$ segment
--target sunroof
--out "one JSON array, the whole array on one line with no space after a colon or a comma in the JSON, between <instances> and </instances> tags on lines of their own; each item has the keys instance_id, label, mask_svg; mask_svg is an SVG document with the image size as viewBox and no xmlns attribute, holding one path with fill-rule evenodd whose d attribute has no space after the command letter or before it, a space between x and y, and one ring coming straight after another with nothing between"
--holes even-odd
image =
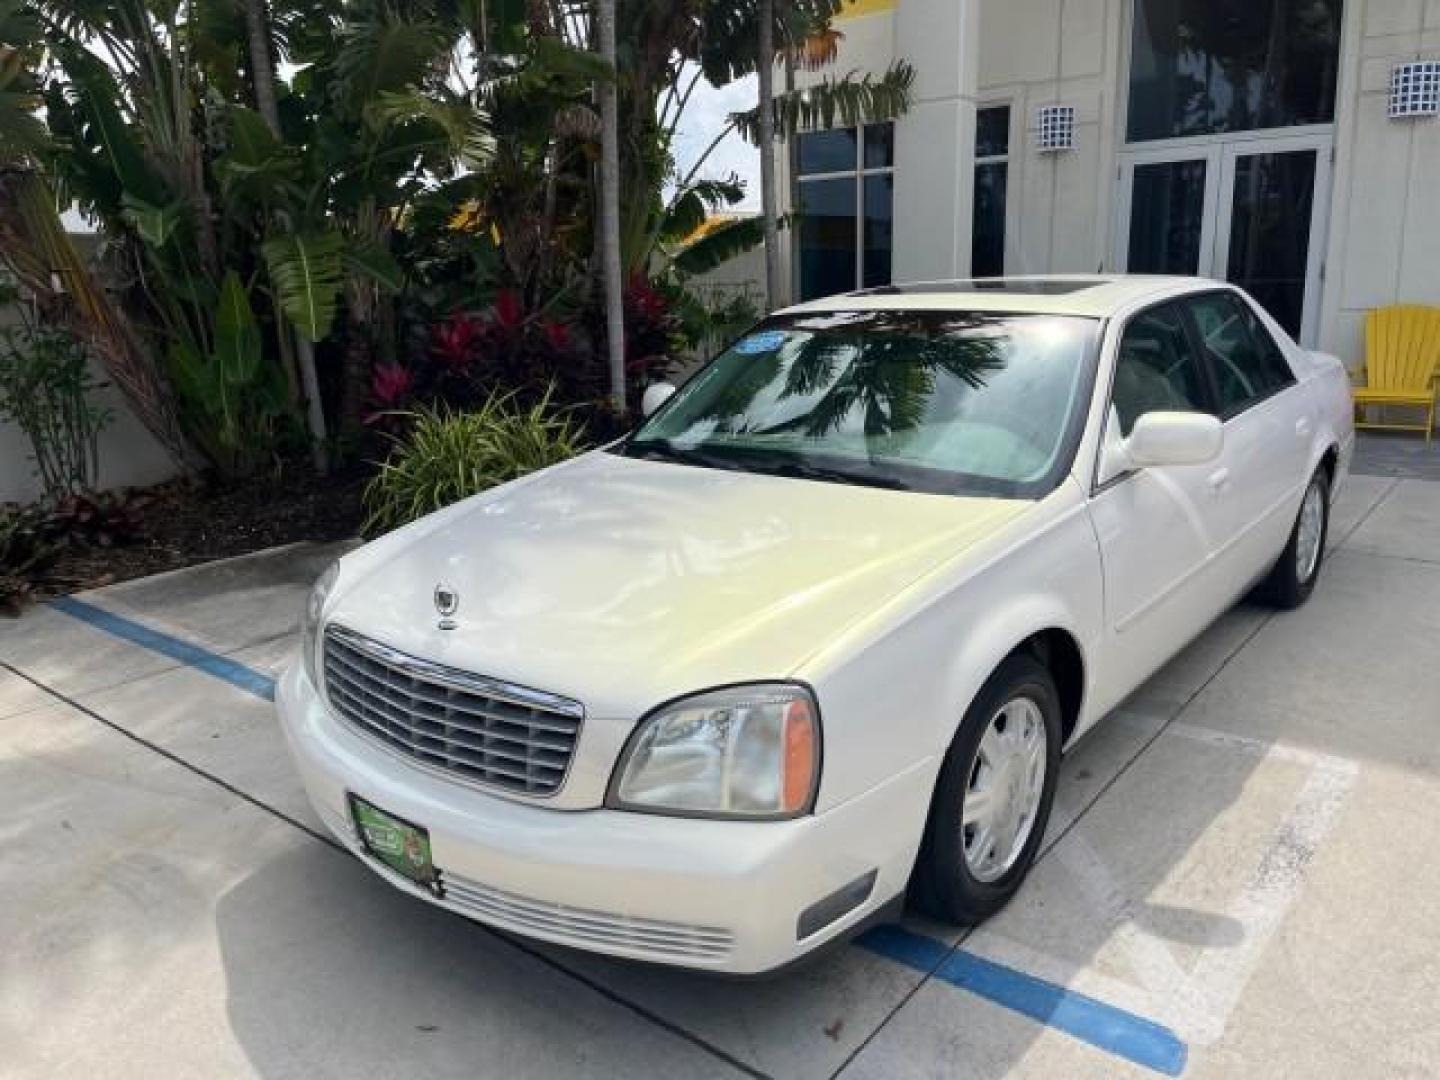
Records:
<instances>
[{"instance_id":1,"label":"sunroof","mask_svg":"<svg viewBox=\"0 0 1440 1080\"><path fill-rule=\"evenodd\" d=\"M908 295L977 292L990 292L1014 295L1065 295L1111 283L1106 279L1061 280L1057 279L1015 279L991 278L893 285L876 287L849 294L858 296L875 295Z\"/></svg>"}]
</instances>

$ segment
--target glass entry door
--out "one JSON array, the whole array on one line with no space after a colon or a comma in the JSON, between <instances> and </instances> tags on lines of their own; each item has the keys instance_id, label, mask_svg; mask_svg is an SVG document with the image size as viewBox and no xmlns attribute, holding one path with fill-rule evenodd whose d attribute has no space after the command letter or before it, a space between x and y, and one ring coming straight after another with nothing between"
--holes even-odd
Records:
<instances>
[{"instance_id":1,"label":"glass entry door","mask_svg":"<svg viewBox=\"0 0 1440 1080\"><path fill-rule=\"evenodd\" d=\"M1123 154L1117 220L1116 266L1130 273L1192 274L1229 281L1249 291L1294 338L1309 344L1315 336L1322 271L1323 233L1330 180L1330 136L1307 135L1229 140Z\"/></svg>"},{"instance_id":2,"label":"glass entry door","mask_svg":"<svg viewBox=\"0 0 1440 1080\"><path fill-rule=\"evenodd\" d=\"M1221 190L1227 194L1220 206L1216 249L1214 255L1214 276L1245 288L1296 340L1313 341L1318 313L1323 251L1324 210L1329 200L1329 144L1318 145L1313 141L1285 139L1265 144L1246 143L1227 147L1222 164Z\"/></svg>"},{"instance_id":3,"label":"glass entry door","mask_svg":"<svg viewBox=\"0 0 1440 1080\"><path fill-rule=\"evenodd\" d=\"M1131 273L1194 275L1210 275L1216 219L1218 169L1209 154L1190 152L1148 153L1132 157L1122 168L1121 220L1129 224L1121 237L1120 266Z\"/></svg>"}]
</instances>

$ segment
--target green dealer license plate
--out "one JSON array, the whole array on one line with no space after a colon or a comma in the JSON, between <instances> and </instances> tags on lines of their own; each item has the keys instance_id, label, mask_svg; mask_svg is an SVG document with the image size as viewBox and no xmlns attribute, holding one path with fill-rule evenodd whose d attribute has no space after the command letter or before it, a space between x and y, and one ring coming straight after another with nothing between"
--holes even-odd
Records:
<instances>
[{"instance_id":1,"label":"green dealer license plate","mask_svg":"<svg viewBox=\"0 0 1440 1080\"><path fill-rule=\"evenodd\" d=\"M394 816L352 794L350 800L353 819L357 825L362 843L367 852L386 865L406 877L419 883L429 885L436 880L436 872L433 865L428 831Z\"/></svg>"}]
</instances>

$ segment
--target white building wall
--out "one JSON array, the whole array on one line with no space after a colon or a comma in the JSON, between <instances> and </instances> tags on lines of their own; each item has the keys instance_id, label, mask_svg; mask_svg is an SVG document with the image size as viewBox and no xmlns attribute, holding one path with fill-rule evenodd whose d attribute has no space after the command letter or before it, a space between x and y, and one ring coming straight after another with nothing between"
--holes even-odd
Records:
<instances>
[{"instance_id":1,"label":"white building wall","mask_svg":"<svg viewBox=\"0 0 1440 1080\"><path fill-rule=\"evenodd\" d=\"M1118 165L1125 102L1130 0L864 0L836 24L845 36L834 72L882 70L897 57L917 67L916 106L896 124L895 280L964 276L969 270L974 105L1011 105L1005 266L1008 273L1089 272L1114 270ZM1440 119L1393 121L1385 113L1391 67L1402 60L1440 57L1440 0L1346 0L1335 126L1336 155L1324 247L1326 272L1321 288L1319 345L1357 367L1363 360L1363 314L1374 306L1402 302L1440 304ZM1048 102L1077 106L1077 149L1054 155L1034 149L1034 112Z\"/></svg>"},{"instance_id":2,"label":"white building wall","mask_svg":"<svg viewBox=\"0 0 1440 1080\"><path fill-rule=\"evenodd\" d=\"M1130 0L981 0L978 97L982 105L1010 104L1011 128L1007 198L1006 273L1093 272L1109 268L1113 217L1122 4ZM1046 103L1076 106L1076 149L1060 153L1044 153L1035 148L1035 113Z\"/></svg>"},{"instance_id":3,"label":"white building wall","mask_svg":"<svg viewBox=\"0 0 1440 1080\"><path fill-rule=\"evenodd\" d=\"M1355 367L1362 365L1364 312L1376 306L1403 302L1440 305L1440 118L1392 120L1387 116L1389 78L1394 64L1417 59L1440 59L1440 0L1350 0L1345 13L1342 76L1337 104L1337 148L1322 315L1321 346Z\"/></svg>"},{"instance_id":4,"label":"white building wall","mask_svg":"<svg viewBox=\"0 0 1440 1080\"><path fill-rule=\"evenodd\" d=\"M947 3L903 3L895 14L895 53L916 67L912 109L896 124L892 276L897 280L943 279L967 274L970 258L977 57L980 0L951 0Z\"/></svg>"}]
</instances>

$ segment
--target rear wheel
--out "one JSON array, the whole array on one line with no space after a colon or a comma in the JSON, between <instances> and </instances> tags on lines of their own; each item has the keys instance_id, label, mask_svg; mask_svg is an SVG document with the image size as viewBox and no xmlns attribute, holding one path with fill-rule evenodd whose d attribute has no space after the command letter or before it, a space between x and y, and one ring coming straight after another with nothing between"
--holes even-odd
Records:
<instances>
[{"instance_id":1,"label":"rear wheel","mask_svg":"<svg viewBox=\"0 0 1440 1080\"><path fill-rule=\"evenodd\" d=\"M1285 549L1258 591L1263 600L1283 609L1297 608L1308 599L1318 578L1324 559L1330 510L1329 479L1325 469L1321 466L1312 477L1303 497L1301 507Z\"/></svg>"},{"instance_id":2,"label":"rear wheel","mask_svg":"<svg viewBox=\"0 0 1440 1080\"><path fill-rule=\"evenodd\" d=\"M1033 657L1016 654L998 668L969 708L943 764L912 885L912 900L933 917L965 924L978 923L1001 909L1019 887L1039 851L1052 803L1060 755L1061 731L1058 693L1049 671Z\"/></svg>"}]
</instances>

